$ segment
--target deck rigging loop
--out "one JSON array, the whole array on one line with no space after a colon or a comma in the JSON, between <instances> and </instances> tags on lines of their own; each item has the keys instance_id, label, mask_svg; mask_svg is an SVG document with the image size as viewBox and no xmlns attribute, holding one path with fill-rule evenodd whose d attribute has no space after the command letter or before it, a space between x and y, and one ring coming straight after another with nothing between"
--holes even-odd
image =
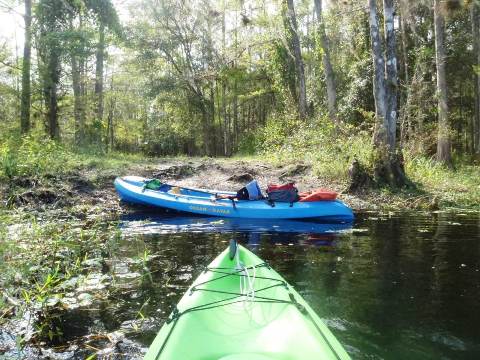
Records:
<instances>
[{"instance_id":1,"label":"deck rigging loop","mask_svg":"<svg viewBox=\"0 0 480 360\"><path fill-rule=\"evenodd\" d=\"M256 267L253 267L252 272L253 270L253 275L251 275L247 267L240 261L239 253L237 250L235 256L236 265L235 270L240 271L243 276L239 278L240 289L240 293L245 297L247 301L253 302L255 299L255 285L256 271Z\"/></svg>"}]
</instances>

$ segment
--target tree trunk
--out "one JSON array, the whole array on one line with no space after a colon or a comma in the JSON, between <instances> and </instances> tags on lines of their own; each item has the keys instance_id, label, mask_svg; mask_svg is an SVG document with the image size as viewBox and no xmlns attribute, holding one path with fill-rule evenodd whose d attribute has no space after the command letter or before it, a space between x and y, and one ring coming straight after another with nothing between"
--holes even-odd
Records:
<instances>
[{"instance_id":1,"label":"tree trunk","mask_svg":"<svg viewBox=\"0 0 480 360\"><path fill-rule=\"evenodd\" d=\"M395 151L396 139L397 106L397 96L398 82L397 65L395 40L394 19L394 0L383 0L384 14L384 28L386 48L386 112L387 138L389 151L393 153Z\"/></svg>"},{"instance_id":2,"label":"tree trunk","mask_svg":"<svg viewBox=\"0 0 480 360\"><path fill-rule=\"evenodd\" d=\"M209 105L205 103L204 103L201 111L202 115L202 122L203 144L203 156L207 156L209 155L210 133L209 124L210 120L210 116Z\"/></svg>"},{"instance_id":3,"label":"tree trunk","mask_svg":"<svg viewBox=\"0 0 480 360\"><path fill-rule=\"evenodd\" d=\"M216 137L215 116L215 100L214 83L212 80L209 85L210 89L209 111L210 115L209 124L208 129L209 127L209 151L208 155L215 157L216 155L217 141Z\"/></svg>"},{"instance_id":4,"label":"tree trunk","mask_svg":"<svg viewBox=\"0 0 480 360\"><path fill-rule=\"evenodd\" d=\"M298 33L298 29L293 0L284 0L284 6L286 6L286 16L288 21L288 25L287 32L291 40L292 47L295 63L296 74L298 86L298 107L299 115L302 120L306 118L307 109L306 88L304 70L304 66L302 58L301 53L300 43Z\"/></svg>"},{"instance_id":5,"label":"tree trunk","mask_svg":"<svg viewBox=\"0 0 480 360\"><path fill-rule=\"evenodd\" d=\"M408 107L409 93L410 89L409 86L410 82L409 75L408 56L407 35L406 30L405 15L400 6L399 24L401 37L401 49L402 53L401 72L403 76L403 86L398 86L399 100L399 107L400 129L400 147L403 147L404 142L406 138L406 129L407 121L406 112L408 111Z\"/></svg>"},{"instance_id":6,"label":"tree trunk","mask_svg":"<svg viewBox=\"0 0 480 360\"><path fill-rule=\"evenodd\" d=\"M85 110L87 107L87 98L86 85L85 87L86 81L85 82L86 76L86 66L87 60L85 56L83 56L79 58L79 64L80 86L80 92L83 103L84 108L84 112L83 114L85 117ZM82 13L79 17L79 28L83 30L83 18Z\"/></svg>"},{"instance_id":7,"label":"tree trunk","mask_svg":"<svg viewBox=\"0 0 480 360\"><path fill-rule=\"evenodd\" d=\"M78 64L78 60L75 54L71 54L72 77L72 81L74 97L74 108L75 130L75 143L78 145L83 145L85 137L85 129L84 118L82 114L83 111L81 95L80 78L80 73Z\"/></svg>"},{"instance_id":8,"label":"tree trunk","mask_svg":"<svg viewBox=\"0 0 480 360\"><path fill-rule=\"evenodd\" d=\"M336 94L335 74L334 73L330 58L329 42L326 34L325 27L322 16L322 0L314 0L317 17L320 42L323 51L322 54L322 60L325 73L327 92L327 98L329 117L332 122L336 123L338 119L337 117Z\"/></svg>"},{"instance_id":9,"label":"tree trunk","mask_svg":"<svg viewBox=\"0 0 480 360\"><path fill-rule=\"evenodd\" d=\"M96 72L95 87L96 103L97 105L96 110L97 120L102 121L103 117L104 106L103 101L103 82L104 64L105 42L105 26L101 20L99 27L99 40L97 45L96 60Z\"/></svg>"},{"instance_id":10,"label":"tree trunk","mask_svg":"<svg viewBox=\"0 0 480 360\"><path fill-rule=\"evenodd\" d=\"M474 1L471 6L472 36L473 34L473 46L474 62L475 66L474 71L474 87L475 109L473 122L474 136L474 146L473 146L475 153L480 154L480 5L478 2Z\"/></svg>"},{"instance_id":11,"label":"tree trunk","mask_svg":"<svg viewBox=\"0 0 480 360\"><path fill-rule=\"evenodd\" d=\"M395 134L396 128L397 84L397 75L395 49L395 41L393 23L393 0L384 0L384 7L385 39L387 44L386 55L387 60L385 64L377 16L376 0L369 0L370 43L371 43L374 73L373 83L376 115L376 128L374 134L374 180L380 184L384 183L396 187L411 185L404 173L404 163L401 151L396 153L396 139ZM352 176L351 181L353 185L355 180ZM387 72L387 83L385 79L385 72Z\"/></svg>"},{"instance_id":12,"label":"tree trunk","mask_svg":"<svg viewBox=\"0 0 480 360\"><path fill-rule=\"evenodd\" d=\"M237 86L237 82L238 81L234 80L233 95L233 123L232 132L233 130L231 153L232 154L237 150L238 138L238 105Z\"/></svg>"},{"instance_id":13,"label":"tree trunk","mask_svg":"<svg viewBox=\"0 0 480 360\"><path fill-rule=\"evenodd\" d=\"M221 105L221 112L223 119L223 150L224 156L228 156L229 152L228 147L229 127L227 119L226 102L226 79L222 77L221 83L222 87L222 92L221 96L222 100ZM222 10L223 8L222 15L222 56L224 61L226 60L225 56L226 44L226 21L225 14L226 8L225 1L227 0L222 0Z\"/></svg>"},{"instance_id":14,"label":"tree trunk","mask_svg":"<svg viewBox=\"0 0 480 360\"><path fill-rule=\"evenodd\" d=\"M108 117L108 130L107 139L109 139L108 145L106 146L109 146L109 150L110 152L114 150L114 122L113 124L114 118L114 108L115 106L114 99L112 99L110 106Z\"/></svg>"},{"instance_id":15,"label":"tree trunk","mask_svg":"<svg viewBox=\"0 0 480 360\"><path fill-rule=\"evenodd\" d=\"M60 67L59 50L58 45L52 45L50 49L46 52L49 54L44 56L44 60L45 68L42 74L43 91L46 109L46 126L49 137L53 140L59 140L60 134L58 120L58 105L57 90L60 74Z\"/></svg>"},{"instance_id":16,"label":"tree trunk","mask_svg":"<svg viewBox=\"0 0 480 360\"><path fill-rule=\"evenodd\" d=\"M49 122L49 135L52 140L59 140L60 136L58 120L58 108L57 87L57 83L51 85L50 92L50 96L49 101L47 105L47 109Z\"/></svg>"},{"instance_id":17,"label":"tree trunk","mask_svg":"<svg viewBox=\"0 0 480 360\"><path fill-rule=\"evenodd\" d=\"M116 96L114 96L114 85L113 76L112 74L110 89L111 96L110 97L109 112L108 110L107 122L106 145L107 151L113 151L114 147L114 115L116 103ZM143 118L147 119L147 114L145 113Z\"/></svg>"},{"instance_id":18,"label":"tree trunk","mask_svg":"<svg viewBox=\"0 0 480 360\"><path fill-rule=\"evenodd\" d=\"M441 7L440 0L434 0L434 19L435 41L437 80L438 114L438 132L437 153L436 155L437 161L442 163L448 166L452 166L450 138L450 132L448 120L447 89L445 66L446 64L446 57L444 40L445 36L444 30L445 26L445 22Z\"/></svg>"},{"instance_id":19,"label":"tree trunk","mask_svg":"<svg viewBox=\"0 0 480 360\"><path fill-rule=\"evenodd\" d=\"M409 77L408 56L407 36L405 20L403 14L402 15L399 21L401 37L402 45L403 67L404 82L406 87L410 82Z\"/></svg>"},{"instance_id":20,"label":"tree trunk","mask_svg":"<svg viewBox=\"0 0 480 360\"><path fill-rule=\"evenodd\" d=\"M83 103L83 99L81 85L81 75L80 71L78 58L76 53L79 49L72 49L71 53L72 83L74 98L74 104L75 134L75 143L80 146L84 144L85 136L85 113ZM71 31L74 31L73 21L70 21L70 25Z\"/></svg>"},{"instance_id":21,"label":"tree trunk","mask_svg":"<svg viewBox=\"0 0 480 360\"><path fill-rule=\"evenodd\" d=\"M374 135L374 143L376 147L385 146L388 144L387 133L388 122L386 116L387 106L386 108L385 69L383 54L383 48L380 36L377 15L376 0L369 0L369 13L370 33L374 72L373 85L375 105L376 123Z\"/></svg>"},{"instance_id":22,"label":"tree trunk","mask_svg":"<svg viewBox=\"0 0 480 360\"><path fill-rule=\"evenodd\" d=\"M32 0L25 0L25 13L24 17L25 27L24 53L23 57L22 74L21 110L21 133L26 134L30 129L30 117L31 95L31 81L30 77L31 61L31 36L32 4Z\"/></svg>"},{"instance_id":23,"label":"tree trunk","mask_svg":"<svg viewBox=\"0 0 480 360\"><path fill-rule=\"evenodd\" d=\"M230 127L229 118L227 115L227 111L226 90L226 80L222 78L222 113L224 124L224 156L229 156L230 153L229 148L230 140L229 142L230 134Z\"/></svg>"}]
</instances>

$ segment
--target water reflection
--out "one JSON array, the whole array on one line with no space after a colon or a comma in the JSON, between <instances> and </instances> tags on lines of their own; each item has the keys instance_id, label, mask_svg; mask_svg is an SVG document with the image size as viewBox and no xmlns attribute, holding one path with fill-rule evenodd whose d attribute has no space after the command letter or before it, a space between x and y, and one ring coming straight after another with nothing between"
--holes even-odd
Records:
<instances>
[{"instance_id":1,"label":"water reflection","mask_svg":"<svg viewBox=\"0 0 480 360\"><path fill-rule=\"evenodd\" d=\"M167 213L162 215L143 216L137 214L123 217L121 226L125 233L130 235L139 234L162 234L187 232L191 233L202 232L227 232L272 233L270 232L287 233L330 234L334 234L339 232L348 230L352 228L352 223L326 223L311 221L290 220L276 219L278 220L264 219L243 219L193 216L174 215Z\"/></svg>"}]
</instances>

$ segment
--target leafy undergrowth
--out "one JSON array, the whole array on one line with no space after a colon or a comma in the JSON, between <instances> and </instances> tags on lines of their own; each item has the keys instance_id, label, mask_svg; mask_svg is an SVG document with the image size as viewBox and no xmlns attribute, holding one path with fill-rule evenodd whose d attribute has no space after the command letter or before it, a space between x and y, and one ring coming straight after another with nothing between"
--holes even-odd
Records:
<instances>
[{"instance_id":1,"label":"leafy undergrowth","mask_svg":"<svg viewBox=\"0 0 480 360\"><path fill-rule=\"evenodd\" d=\"M134 162L145 161L141 155L126 154L115 152L105 153L96 149L92 150L74 151L72 149L51 140L41 138L34 136L29 136L17 141L5 141L0 144L0 179L10 179L18 176L29 177L41 176L47 174L62 174L86 168L96 169L100 170L121 168Z\"/></svg>"},{"instance_id":2,"label":"leafy undergrowth","mask_svg":"<svg viewBox=\"0 0 480 360\"><path fill-rule=\"evenodd\" d=\"M310 123L300 122L294 120L280 124L274 122L267 124L260 141L257 145L261 152L262 159L277 164L283 164L303 162L311 166L315 176L331 183L346 187L350 180L349 169L354 159L358 159L370 172L373 167L371 128L358 128L347 125L337 129L326 119L320 119ZM392 208L428 208L432 209L455 208L465 208L480 210L480 167L476 165L470 165L463 159L455 159L455 169L449 169L424 156L413 156L404 151L405 163L405 170L408 178L415 184L415 188L406 189L376 188L367 189L364 193L359 196L381 207Z\"/></svg>"}]
</instances>

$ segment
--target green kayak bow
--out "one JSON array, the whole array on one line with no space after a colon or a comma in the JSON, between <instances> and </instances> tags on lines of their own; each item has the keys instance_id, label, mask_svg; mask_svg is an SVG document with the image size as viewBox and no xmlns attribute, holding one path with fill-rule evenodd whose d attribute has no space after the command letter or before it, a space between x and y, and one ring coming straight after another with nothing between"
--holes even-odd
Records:
<instances>
[{"instance_id":1,"label":"green kayak bow","mask_svg":"<svg viewBox=\"0 0 480 360\"><path fill-rule=\"evenodd\" d=\"M194 282L184 295L158 334L145 356L145 360L237 360L350 359L348 354L327 327L298 293L275 271L267 264L247 249L234 243L217 257Z\"/></svg>"}]
</instances>

